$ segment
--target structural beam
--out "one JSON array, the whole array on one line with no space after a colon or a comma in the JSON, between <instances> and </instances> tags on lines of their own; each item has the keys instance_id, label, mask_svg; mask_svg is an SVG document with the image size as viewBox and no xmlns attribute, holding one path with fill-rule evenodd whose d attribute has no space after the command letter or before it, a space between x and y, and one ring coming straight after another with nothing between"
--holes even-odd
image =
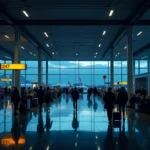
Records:
<instances>
[{"instance_id":1,"label":"structural beam","mask_svg":"<svg viewBox=\"0 0 150 150\"><path fill-rule=\"evenodd\" d=\"M102 56L102 58L104 58L111 48L111 47L115 47L121 40L126 34L127 32L127 28L130 26L134 26L132 25L138 24L138 23L140 19L143 15L149 8L150 2L149 0L143 0L136 9L132 16L130 17L128 22L127 25L123 26L121 30L120 28L120 30L116 35L114 39L113 39L111 43L105 51Z\"/></svg>"},{"instance_id":2,"label":"structural beam","mask_svg":"<svg viewBox=\"0 0 150 150\"><path fill-rule=\"evenodd\" d=\"M15 54L10 50L7 49L0 45L0 51L2 51L12 56Z\"/></svg>"},{"instance_id":3,"label":"structural beam","mask_svg":"<svg viewBox=\"0 0 150 150\"><path fill-rule=\"evenodd\" d=\"M126 26L126 25L130 26L130 24L128 24L128 20L16 20L13 22L8 22L4 20L0 20L0 25L10 25L15 26L13 25L23 26L27 25L28 26L50 26L57 25L61 26L66 25L71 25L75 26L73 25L79 26L77 25L81 26L82 25L87 26L91 25L98 26ZM140 20L135 24L138 26L149 26L150 24L150 20ZM131 25L132 27L132 24Z\"/></svg>"}]
</instances>

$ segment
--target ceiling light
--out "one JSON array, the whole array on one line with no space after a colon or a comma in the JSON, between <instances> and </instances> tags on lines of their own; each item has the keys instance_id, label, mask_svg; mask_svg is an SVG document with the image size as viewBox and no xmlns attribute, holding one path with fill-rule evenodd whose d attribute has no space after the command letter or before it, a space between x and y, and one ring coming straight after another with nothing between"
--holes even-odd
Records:
<instances>
[{"instance_id":1,"label":"ceiling light","mask_svg":"<svg viewBox=\"0 0 150 150\"><path fill-rule=\"evenodd\" d=\"M51 53L54 55L54 52Z\"/></svg>"},{"instance_id":2,"label":"ceiling light","mask_svg":"<svg viewBox=\"0 0 150 150\"><path fill-rule=\"evenodd\" d=\"M118 56L117 54L116 57Z\"/></svg>"},{"instance_id":3,"label":"ceiling light","mask_svg":"<svg viewBox=\"0 0 150 150\"><path fill-rule=\"evenodd\" d=\"M127 46L125 46L124 49L127 49Z\"/></svg>"},{"instance_id":4,"label":"ceiling light","mask_svg":"<svg viewBox=\"0 0 150 150\"><path fill-rule=\"evenodd\" d=\"M33 55L36 56L36 54Z\"/></svg>"},{"instance_id":5,"label":"ceiling light","mask_svg":"<svg viewBox=\"0 0 150 150\"><path fill-rule=\"evenodd\" d=\"M22 49L26 49L22 46L21 47Z\"/></svg>"},{"instance_id":6,"label":"ceiling light","mask_svg":"<svg viewBox=\"0 0 150 150\"><path fill-rule=\"evenodd\" d=\"M144 59L148 57L146 56L145 56L140 59Z\"/></svg>"},{"instance_id":7,"label":"ceiling light","mask_svg":"<svg viewBox=\"0 0 150 150\"><path fill-rule=\"evenodd\" d=\"M46 44L47 47L49 47L49 44Z\"/></svg>"},{"instance_id":8,"label":"ceiling light","mask_svg":"<svg viewBox=\"0 0 150 150\"><path fill-rule=\"evenodd\" d=\"M103 35L107 34L106 33L106 31L103 31Z\"/></svg>"},{"instance_id":9,"label":"ceiling light","mask_svg":"<svg viewBox=\"0 0 150 150\"><path fill-rule=\"evenodd\" d=\"M53 46L53 44L50 45Z\"/></svg>"},{"instance_id":10,"label":"ceiling light","mask_svg":"<svg viewBox=\"0 0 150 150\"><path fill-rule=\"evenodd\" d=\"M78 56L78 53L76 53L76 56Z\"/></svg>"},{"instance_id":11,"label":"ceiling light","mask_svg":"<svg viewBox=\"0 0 150 150\"><path fill-rule=\"evenodd\" d=\"M96 52L95 54L97 55L99 53Z\"/></svg>"},{"instance_id":12,"label":"ceiling light","mask_svg":"<svg viewBox=\"0 0 150 150\"><path fill-rule=\"evenodd\" d=\"M96 56L93 57L96 58Z\"/></svg>"},{"instance_id":13,"label":"ceiling light","mask_svg":"<svg viewBox=\"0 0 150 150\"><path fill-rule=\"evenodd\" d=\"M141 31L136 35L138 36L142 34L142 31Z\"/></svg>"},{"instance_id":14,"label":"ceiling light","mask_svg":"<svg viewBox=\"0 0 150 150\"><path fill-rule=\"evenodd\" d=\"M9 36L5 35L6 38L9 39Z\"/></svg>"},{"instance_id":15,"label":"ceiling light","mask_svg":"<svg viewBox=\"0 0 150 150\"><path fill-rule=\"evenodd\" d=\"M23 12L26 17L30 17L29 16L27 12L23 10L22 12Z\"/></svg>"},{"instance_id":16,"label":"ceiling light","mask_svg":"<svg viewBox=\"0 0 150 150\"><path fill-rule=\"evenodd\" d=\"M12 59L10 57L6 56L5 57L5 58Z\"/></svg>"},{"instance_id":17,"label":"ceiling light","mask_svg":"<svg viewBox=\"0 0 150 150\"><path fill-rule=\"evenodd\" d=\"M48 32L44 32L45 36L48 37L49 37L47 33Z\"/></svg>"},{"instance_id":18,"label":"ceiling light","mask_svg":"<svg viewBox=\"0 0 150 150\"><path fill-rule=\"evenodd\" d=\"M109 16L112 16L114 12L114 10L110 10Z\"/></svg>"},{"instance_id":19,"label":"ceiling light","mask_svg":"<svg viewBox=\"0 0 150 150\"><path fill-rule=\"evenodd\" d=\"M29 53L32 54L32 52Z\"/></svg>"},{"instance_id":20,"label":"ceiling light","mask_svg":"<svg viewBox=\"0 0 150 150\"><path fill-rule=\"evenodd\" d=\"M119 52L118 55L120 54Z\"/></svg>"},{"instance_id":21,"label":"ceiling light","mask_svg":"<svg viewBox=\"0 0 150 150\"><path fill-rule=\"evenodd\" d=\"M101 44L99 44L98 47L101 47Z\"/></svg>"}]
</instances>

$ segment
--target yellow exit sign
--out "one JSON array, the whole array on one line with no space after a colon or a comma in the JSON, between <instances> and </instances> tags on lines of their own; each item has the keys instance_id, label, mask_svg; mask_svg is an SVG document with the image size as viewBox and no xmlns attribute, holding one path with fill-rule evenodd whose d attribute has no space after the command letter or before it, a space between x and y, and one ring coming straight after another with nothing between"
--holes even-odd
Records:
<instances>
[{"instance_id":1,"label":"yellow exit sign","mask_svg":"<svg viewBox=\"0 0 150 150\"><path fill-rule=\"evenodd\" d=\"M0 64L0 70L25 70L26 68L26 64Z\"/></svg>"}]
</instances>

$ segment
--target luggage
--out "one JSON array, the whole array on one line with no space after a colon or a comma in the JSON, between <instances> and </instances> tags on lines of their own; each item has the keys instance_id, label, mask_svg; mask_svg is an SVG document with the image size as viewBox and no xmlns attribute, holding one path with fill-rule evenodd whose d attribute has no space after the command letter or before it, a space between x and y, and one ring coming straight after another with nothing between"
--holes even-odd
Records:
<instances>
[{"instance_id":1,"label":"luggage","mask_svg":"<svg viewBox=\"0 0 150 150\"><path fill-rule=\"evenodd\" d=\"M20 104L19 110L20 112L20 114L26 114L26 105L24 104Z\"/></svg>"},{"instance_id":2,"label":"luggage","mask_svg":"<svg viewBox=\"0 0 150 150\"><path fill-rule=\"evenodd\" d=\"M119 112L113 112L113 121L121 121L121 113Z\"/></svg>"}]
</instances>

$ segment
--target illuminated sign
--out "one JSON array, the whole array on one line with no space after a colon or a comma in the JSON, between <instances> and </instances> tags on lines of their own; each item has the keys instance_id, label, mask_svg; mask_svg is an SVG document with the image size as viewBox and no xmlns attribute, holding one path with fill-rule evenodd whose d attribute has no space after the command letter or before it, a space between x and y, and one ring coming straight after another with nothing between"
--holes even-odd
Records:
<instances>
[{"instance_id":1,"label":"illuminated sign","mask_svg":"<svg viewBox=\"0 0 150 150\"><path fill-rule=\"evenodd\" d=\"M1 144L4 145L15 145L15 141L11 138L5 138L1 140ZM22 145L20 144L25 144L25 138L21 138L18 140L18 144L19 144Z\"/></svg>"},{"instance_id":2,"label":"illuminated sign","mask_svg":"<svg viewBox=\"0 0 150 150\"><path fill-rule=\"evenodd\" d=\"M1 78L1 81L8 82L8 81L12 81L12 79L10 78Z\"/></svg>"},{"instance_id":3,"label":"illuminated sign","mask_svg":"<svg viewBox=\"0 0 150 150\"><path fill-rule=\"evenodd\" d=\"M26 68L26 64L0 64L0 70L25 70Z\"/></svg>"},{"instance_id":4,"label":"illuminated sign","mask_svg":"<svg viewBox=\"0 0 150 150\"><path fill-rule=\"evenodd\" d=\"M127 82L119 82L120 85L127 85Z\"/></svg>"}]
</instances>

